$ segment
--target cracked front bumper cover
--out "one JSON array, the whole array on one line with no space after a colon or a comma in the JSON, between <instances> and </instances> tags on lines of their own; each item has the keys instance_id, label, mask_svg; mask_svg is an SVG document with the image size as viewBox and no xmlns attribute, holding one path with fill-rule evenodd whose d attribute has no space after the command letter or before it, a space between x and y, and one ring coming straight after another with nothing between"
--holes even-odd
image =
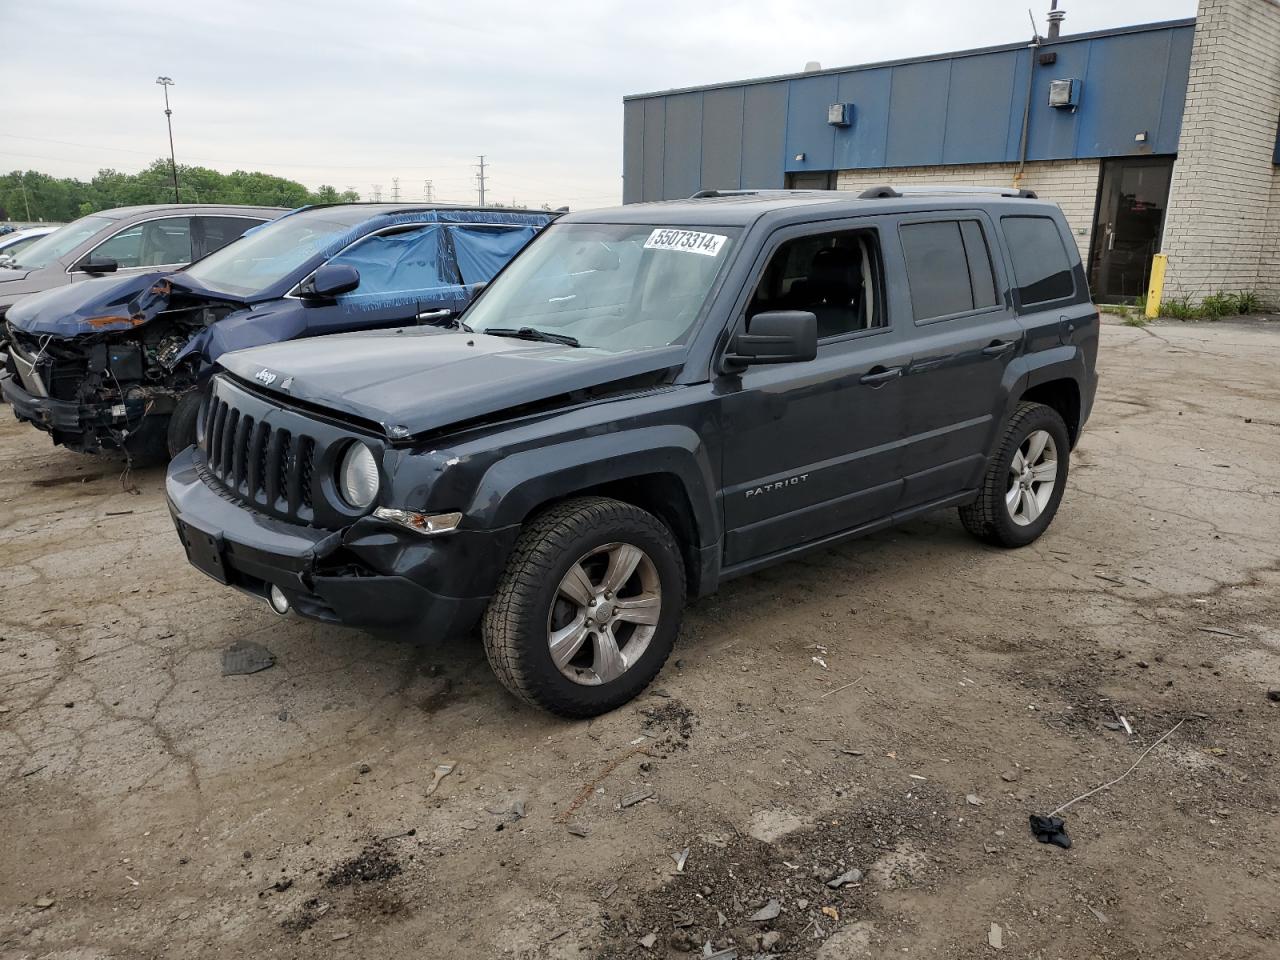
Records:
<instances>
[{"instance_id":1,"label":"cracked front bumper cover","mask_svg":"<svg viewBox=\"0 0 1280 960\"><path fill-rule=\"evenodd\" d=\"M173 520L191 563L212 578L263 600L273 584L283 591L295 612L310 619L362 628L425 628L434 636L466 632L478 622L489 595L467 595L466 587L489 583L485 575L469 576L474 564L488 564L514 531L472 532L463 537L427 538L368 517L334 533L275 519L240 505L210 486L202 477L202 454L192 446L173 459L166 474L166 495Z\"/></svg>"}]
</instances>

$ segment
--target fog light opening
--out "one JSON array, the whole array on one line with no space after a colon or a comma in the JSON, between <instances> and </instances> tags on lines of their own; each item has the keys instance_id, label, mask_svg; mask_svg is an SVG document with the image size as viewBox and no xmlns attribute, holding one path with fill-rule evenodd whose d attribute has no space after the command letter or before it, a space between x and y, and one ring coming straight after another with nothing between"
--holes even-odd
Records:
<instances>
[{"instance_id":1,"label":"fog light opening","mask_svg":"<svg viewBox=\"0 0 1280 960\"><path fill-rule=\"evenodd\" d=\"M275 585L271 585L268 592L268 602L273 612L281 616L285 616L289 614L291 606L287 597L281 589Z\"/></svg>"}]
</instances>

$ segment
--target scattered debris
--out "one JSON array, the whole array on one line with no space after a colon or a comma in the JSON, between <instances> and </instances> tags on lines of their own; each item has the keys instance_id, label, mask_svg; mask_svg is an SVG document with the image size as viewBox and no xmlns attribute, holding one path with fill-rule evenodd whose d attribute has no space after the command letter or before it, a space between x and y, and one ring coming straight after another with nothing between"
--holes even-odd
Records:
<instances>
[{"instance_id":1,"label":"scattered debris","mask_svg":"<svg viewBox=\"0 0 1280 960\"><path fill-rule=\"evenodd\" d=\"M358 773L361 775L366 775L371 772L372 768L368 763L361 763L358 769Z\"/></svg>"},{"instance_id":2,"label":"scattered debris","mask_svg":"<svg viewBox=\"0 0 1280 960\"><path fill-rule=\"evenodd\" d=\"M658 938L656 932L651 932L637 941L640 946L647 950L652 949L655 945Z\"/></svg>"},{"instance_id":3,"label":"scattered debris","mask_svg":"<svg viewBox=\"0 0 1280 960\"><path fill-rule=\"evenodd\" d=\"M1268 689L1267 698L1273 702L1280 702L1280 688Z\"/></svg>"},{"instance_id":4,"label":"scattered debris","mask_svg":"<svg viewBox=\"0 0 1280 960\"><path fill-rule=\"evenodd\" d=\"M649 755L647 746L634 746L620 756L609 762L601 773L583 785L579 792L563 811L555 818L558 823L565 823L568 819L586 800L592 796L598 785L624 762L637 754ZM654 717L660 711L646 712L646 716Z\"/></svg>"},{"instance_id":5,"label":"scattered debris","mask_svg":"<svg viewBox=\"0 0 1280 960\"><path fill-rule=\"evenodd\" d=\"M507 805L500 807L490 807L486 808L489 813L502 818L504 823L519 821L525 817L526 813L525 801L521 798L517 798Z\"/></svg>"},{"instance_id":6,"label":"scattered debris","mask_svg":"<svg viewBox=\"0 0 1280 960\"><path fill-rule=\"evenodd\" d=\"M336 866L325 879L325 886L333 888L348 886L358 883L364 883L386 881L400 874L402 869L399 863L389 855L380 843L375 841L366 846L359 855Z\"/></svg>"},{"instance_id":7,"label":"scattered debris","mask_svg":"<svg viewBox=\"0 0 1280 960\"><path fill-rule=\"evenodd\" d=\"M749 919L753 922L768 922L776 919L780 914L781 910L781 906L777 898L771 899L755 912Z\"/></svg>"},{"instance_id":8,"label":"scattered debris","mask_svg":"<svg viewBox=\"0 0 1280 960\"><path fill-rule=\"evenodd\" d=\"M821 913L838 922L840 918L839 910L833 906L823 906L821 909Z\"/></svg>"},{"instance_id":9,"label":"scattered debris","mask_svg":"<svg viewBox=\"0 0 1280 960\"><path fill-rule=\"evenodd\" d=\"M55 899L45 896L37 898L34 902L34 904L37 909L44 910L52 907L55 903Z\"/></svg>"},{"instance_id":10,"label":"scattered debris","mask_svg":"<svg viewBox=\"0 0 1280 960\"><path fill-rule=\"evenodd\" d=\"M1103 925L1109 925L1110 921L1106 914L1103 913L1090 905L1086 904L1086 907L1093 916Z\"/></svg>"},{"instance_id":11,"label":"scattered debris","mask_svg":"<svg viewBox=\"0 0 1280 960\"><path fill-rule=\"evenodd\" d=\"M1019 778L1018 772L1014 770L1008 770L1001 773L1000 776L1003 781L1011 783L1013 782L1017 782Z\"/></svg>"},{"instance_id":12,"label":"scattered debris","mask_svg":"<svg viewBox=\"0 0 1280 960\"><path fill-rule=\"evenodd\" d=\"M816 655L811 657L811 661L816 664L820 666L824 669L827 669L827 665L826 660Z\"/></svg>"},{"instance_id":13,"label":"scattered debris","mask_svg":"<svg viewBox=\"0 0 1280 960\"><path fill-rule=\"evenodd\" d=\"M569 823L566 828L568 833L574 836L585 838L589 836L590 830L586 825L579 823Z\"/></svg>"},{"instance_id":14,"label":"scattered debris","mask_svg":"<svg viewBox=\"0 0 1280 960\"><path fill-rule=\"evenodd\" d=\"M999 924L992 922L988 934L988 943L994 949L1003 949L1003 929Z\"/></svg>"},{"instance_id":15,"label":"scattered debris","mask_svg":"<svg viewBox=\"0 0 1280 960\"><path fill-rule=\"evenodd\" d=\"M435 793L444 777L448 776L456 768L457 762L450 760L446 760L437 765L433 771L433 779L426 789L424 795L429 796Z\"/></svg>"},{"instance_id":16,"label":"scattered debris","mask_svg":"<svg viewBox=\"0 0 1280 960\"><path fill-rule=\"evenodd\" d=\"M690 848L686 847L680 851L670 855L675 864L677 872L683 872L686 863L690 853Z\"/></svg>"},{"instance_id":17,"label":"scattered debris","mask_svg":"<svg viewBox=\"0 0 1280 960\"><path fill-rule=\"evenodd\" d=\"M1121 726L1129 737L1134 735L1134 729L1126 717L1122 715L1118 715L1118 719Z\"/></svg>"},{"instance_id":18,"label":"scattered debris","mask_svg":"<svg viewBox=\"0 0 1280 960\"><path fill-rule=\"evenodd\" d=\"M411 828L402 832L389 835L385 837L379 838L379 842L385 842L390 840L416 836L416 828Z\"/></svg>"},{"instance_id":19,"label":"scattered debris","mask_svg":"<svg viewBox=\"0 0 1280 960\"><path fill-rule=\"evenodd\" d=\"M863 875L862 871L856 868L852 868L827 881L826 885L832 889L839 889L846 885L856 883L862 879Z\"/></svg>"},{"instance_id":20,"label":"scattered debris","mask_svg":"<svg viewBox=\"0 0 1280 960\"><path fill-rule=\"evenodd\" d=\"M625 809L636 805L655 796L655 792L651 787L646 787L637 790L624 796L617 805L617 809Z\"/></svg>"},{"instance_id":21,"label":"scattered debris","mask_svg":"<svg viewBox=\"0 0 1280 960\"><path fill-rule=\"evenodd\" d=\"M966 794L966 802L972 806L982 806L985 802L981 797L973 793Z\"/></svg>"},{"instance_id":22,"label":"scattered debris","mask_svg":"<svg viewBox=\"0 0 1280 960\"><path fill-rule=\"evenodd\" d=\"M729 947L719 950L711 951L709 941L703 945L702 960L737 960L739 955L736 947Z\"/></svg>"},{"instance_id":23,"label":"scattered debris","mask_svg":"<svg viewBox=\"0 0 1280 960\"><path fill-rule=\"evenodd\" d=\"M275 665L276 657L266 648L257 642L241 640L224 650L222 656L222 676L241 675L248 675L268 669Z\"/></svg>"},{"instance_id":24,"label":"scattered debris","mask_svg":"<svg viewBox=\"0 0 1280 960\"><path fill-rule=\"evenodd\" d=\"M619 885L616 881L603 888L599 896L601 901L606 901L611 898L613 894L617 891Z\"/></svg>"}]
</instances>

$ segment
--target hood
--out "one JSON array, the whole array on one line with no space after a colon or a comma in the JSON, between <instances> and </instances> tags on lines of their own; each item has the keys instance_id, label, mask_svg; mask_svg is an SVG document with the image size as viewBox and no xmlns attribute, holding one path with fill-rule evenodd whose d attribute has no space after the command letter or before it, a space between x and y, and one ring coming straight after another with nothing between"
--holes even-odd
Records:
<instances>
[{"instance_id":1,"label":"hood","mask_svg":"<svg viewBox=\"0 0 1280 960\"><path fill-rule=\"evenodd\" d=\"M220 361L225 369L255 387L378 423L391 438L404 438L519 407L669 369L683 363L686 347L672 346L620 354L517 339L418 327L358 334L338 335L260 347L227 354Z\"/></svg>"},{"instance_id":2,"label":"hood","mask_svg":"<svg viewBox=\"0 0 1280 960\"><path fill-rule=\"evenodd\" d=\"M69 283L69 279L60 269L53 273L43 270L10 270L6 268L0 268L0 305L11 304L26 296Z\"/></svg>"},{"instance_id":3,"label":"hood","mask_svg":"<svg viewBox=\"0 0 1280 960\"><path fill-rule=\"evenodd\" d=\"M153 272L116 277L95 278L27 296L8 311L7 319L16 328L32 334L69 338L83 335L131 329L149 321L168 307L175 286L167 279L171 274L167 272ZM216 297L201 290L201 296Z\"/></svg>"}]
</instances>

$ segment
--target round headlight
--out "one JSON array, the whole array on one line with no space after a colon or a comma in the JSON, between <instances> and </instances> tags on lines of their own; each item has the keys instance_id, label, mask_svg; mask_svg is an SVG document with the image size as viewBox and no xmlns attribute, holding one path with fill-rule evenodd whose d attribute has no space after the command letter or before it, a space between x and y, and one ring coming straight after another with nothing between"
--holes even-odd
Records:
<instances>
[{"instance_id":1,"label":"round headlight","mask_svg":"<svg viewBox=\"0 0 1280 960\"><path fill-rule=\"evenodd\" d=\"M379 487L379 477L375 458L368 446L358 441L350 444L343 456L338 471L339 488L345 501L351 506L358 509L365 509L373 503L377 495Z\"/></svg>"}]
</instances>

